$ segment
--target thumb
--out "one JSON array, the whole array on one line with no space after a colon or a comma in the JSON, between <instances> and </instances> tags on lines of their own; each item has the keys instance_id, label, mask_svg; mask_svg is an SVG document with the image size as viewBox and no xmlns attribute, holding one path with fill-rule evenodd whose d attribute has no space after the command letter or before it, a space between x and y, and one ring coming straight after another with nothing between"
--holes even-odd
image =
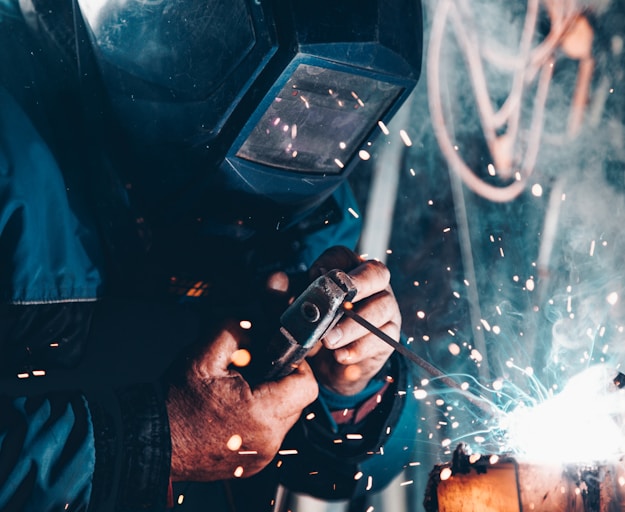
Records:
<instances>
[{"instance_id":1,"label":"thumb","mask_svg":"<svg viewBox=\"0 0 625 512\"><path fill-rule=\"evenodd\" d=\"M295 371L278 381L272 381L264 383L255 388L253 392L255 396L265 397L271 401L274 405L274 411L276 415L284 418L293 417L298 418L303 409L317 398L318 394L318 386L312 370L309 364L304 359Z\"/></svg>"},{"instance_id":2,"label":"thumb","mask_svg":"<svg viewBox=\"0 0 625 512\"><path fill-rule=\"evenodd\" d=\"M207 345L200 349L199 353L193 364L194 370L200 377L206 378L231 374L228 368L232 360L232 356L240 347L244 336L241 328L233 322L225 324L208 343Z\"/></svg>"}]
</instances>

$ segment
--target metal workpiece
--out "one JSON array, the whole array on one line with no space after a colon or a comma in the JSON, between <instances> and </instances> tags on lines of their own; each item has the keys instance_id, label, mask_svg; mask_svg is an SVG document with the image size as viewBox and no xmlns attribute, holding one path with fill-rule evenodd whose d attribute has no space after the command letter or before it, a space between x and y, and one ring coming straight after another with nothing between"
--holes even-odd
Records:
<instances>
[{"instance_id":1,"label":"metal workpiece","mask_svg":"<svg viewBox=\"0 0 625 512\"><path fill-rule=\"evenodd\" d=\"M454 462L435 466L431 473L424 502L426 512L522 512L526 511L545 512L596 512L619 511L625 509L625 496L622 486L625 469L622 461L604 462L591 465L561 464L546 464L534 463L506 455L481 455L464 453L460 444L454 452Z\"/></svg>"}]
</instances>

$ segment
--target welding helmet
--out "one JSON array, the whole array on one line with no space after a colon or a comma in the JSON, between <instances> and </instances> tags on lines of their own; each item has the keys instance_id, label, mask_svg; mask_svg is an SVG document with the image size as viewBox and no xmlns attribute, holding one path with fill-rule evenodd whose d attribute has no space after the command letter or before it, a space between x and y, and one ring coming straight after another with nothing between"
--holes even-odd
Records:
<instances>
[{"instance_id":1,"label":"welding helmet","mask_svg":"<svg viewBox=\"0 0 625 512\"><path fill-rule=\"evenodd\" d=\"M420 0L73 0L80 70L89 95L100 86L103 103L92 110L110 113L101 136L116 140L119 153L126 161L124 181L139 194L154 217L173 218L190 212L197 217L207 211L225 220L247 219L259 228L290 220L320 204L343 182L359 160L358 155L379 132L379 122L387 122L415 86L420 73L422 44L422 22Z\"/></svg>"}]
</instances>

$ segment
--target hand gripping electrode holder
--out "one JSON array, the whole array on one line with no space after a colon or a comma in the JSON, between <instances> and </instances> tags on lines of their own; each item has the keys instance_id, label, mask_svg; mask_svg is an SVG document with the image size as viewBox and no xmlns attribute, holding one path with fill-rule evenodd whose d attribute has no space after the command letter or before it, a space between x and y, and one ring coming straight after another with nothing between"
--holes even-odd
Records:
<instances>
[{"instance_id":1,"label":"hand gripping electrode holder","mask_svg":"<svg viewBox=\"0 0 625 512\"><path fill-rule=\"evenodd\" d=\"M279 335L272 337L261 353L252 354L252 361L248 370L244 371L246 378L252 383L265 382L278 379L291 373L323 336L339 321L343 314L343 304L348 301L352 301L357 291L350 277L342 270L332 270L313 281L289 306L280 317Z\"/></svg>"}]
</instances>

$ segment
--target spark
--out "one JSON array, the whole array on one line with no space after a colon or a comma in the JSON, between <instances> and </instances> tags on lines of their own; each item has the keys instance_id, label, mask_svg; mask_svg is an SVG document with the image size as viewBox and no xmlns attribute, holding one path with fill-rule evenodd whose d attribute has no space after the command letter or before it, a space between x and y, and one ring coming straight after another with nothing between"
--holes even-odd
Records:
<instances>
[{"instance_id":1,"label":"spark","mask_svg":"<svg viewBox=\"0 0 625 512\"><path fill-rule=\"evenodd\" d=\"M427 396L427 391L423 389L416 389L413 393L414 397L419 400L422 400L426 398Z\"/></svg>"},{"instance_id":2,"label":"spark","mask_svg":"<svg viewBox=\"0 0 625 512\"><path fill-rule=\"evenodd\" d=\"M240 435L236 434L235 434L231 436L227 442L227 448L232 451L236 451L239 450L242 445L242 439Z\"/></svg>"},{"instance_id":3,"label":"spark","mask_svg":"<svg viewBox=\"0 0 625 512\"><path fill-rule=\"evenodd\" d=\"M244 469L242 466L238 466L233 473L235 477L239 478L240 477L243 475Z\"/></svg>"},{"instance_id":4,"label":"spark","mask_svg":"<svg viewBox=\"0 0 625 512\"><path fill-rule=\"evenodd\" d=\"M406 131L402 129L399 133L402 140L407 147L411 147L412 146L412 142L409 136Z\"/></svg>"},{"instance_id":5,"label":"spark","mask_svg":"<svg viewBox=\"0 0 625 512\"><path fill-rule=\"evenodd\" d=\"M337 166L342 169L343 167L344 169L344 164L337 158L335 158L334 161Z\"/></svg>"},{"instance_id":6,"label":"spark","mask_svg":"<svg viewBox=\"0 0 625 512\"><path fill-rule=\"evenodd\" d=\"M390 133L390 132L384 123L380 120L379 122L378 120L378 125L383 133L383 134L388 136Z\"/></svg>"},{"instance_id":7,"label":"spark","mask_svg":"<svg viewBox=\"0 0 625 512\"><path fill-rule=\"evenodd\" d=\"M350 207L349 206L348 211L354 218L358 219L359 217L358 213L352 208Z\"/></svg>"},{"instance_id":8,"label":"spark","mask_svg":"<svg viewBox=\"0 0 625 512\"><path fill-rule=\"evenodd\" d=\"M543 193L543 189L541 185L539 184L534 184L531 189L532 194L536 197L541 197Z\"/></svg>"},{"instance_id":9,"label":"spark","mask_svg":"<svg viewBox=\"0 0 625 512\"><path fill-rule=\"evenodd\" d=\"M278 454L279 453L281 455L296 455L298 452L298 450L294 449L285 449L283 450L279 450Z\"/></svg>"},{"instance_id":10,"label":"spark","mask_svg":"<svg viewBox=\"0 0 625 512\"><path fill-rule=\"evenodd\" d=\"M235 366L240 367L246 367L251 361L251 355L249 351L245 349L238 349L233 353L231 357L231 361Z\"/></svg>"},{"instance_id":11,"label":"spark","mask_svg":"<svg viewBox=\"0 0 625 512\"><path fill-rule=\"evenodd\" d=\"M359 158L360 156L361 160L366 161L370 159L371 157L370 153L364 149L359 151Z\"/></svg>"},{"instance_id":12,"label":"spark","mask_svg":"<svg viewBox=\"0 0 625 512\"><path fill-rule=\"evenodd\" d=\"M247 330L251 329L252 325L251 321L247 320L241 320L239 324L242 329Z\"/></svg>"},{"instance_id":13,"label":"spark","mask_svg":"<svg viewBox=\"0 0 625 512\"><path fill-rule=\"evenodd\" d=\"M481 353L476 349L472 349L470 357L477 362L481 362L483 359L483 357Z\"/></svg>"},{"instance_id":14,"label":"spark","mask_svg":"<svg viewBox=\"0 0 625 512\"><path fill-rule=\"evenodd\" d=\"M614 305L618 302L619 297L617 292L611 292L606 298L606 300L609 304L613 306Z\"/></svg>"}]
</instances>

